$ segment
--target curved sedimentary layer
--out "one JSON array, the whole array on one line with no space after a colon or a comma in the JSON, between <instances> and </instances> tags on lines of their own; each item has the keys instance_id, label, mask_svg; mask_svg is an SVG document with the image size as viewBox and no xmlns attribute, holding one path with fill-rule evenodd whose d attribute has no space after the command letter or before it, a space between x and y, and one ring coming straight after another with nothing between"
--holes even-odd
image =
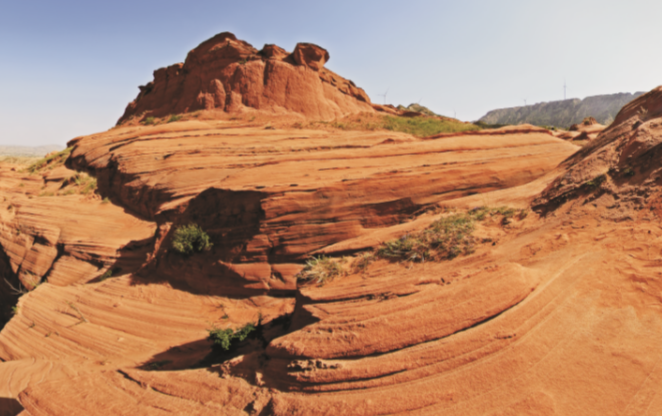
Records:
<instances>
[{"instance_id":1,"label":"curved sedimentary layer","mask_svg":"<svg viewBox=\"0 0 662 416\"><path fill-rule=\"evenodd\" d=\"M456 137L421 139L398 132L354 132L294 129L265 130L263 126L242 126L236 122L212 122L188 121L153 127L126 127L72 141L75 146L70 163L75 169L92 171L98 179L101 192L126 207L164 225L160 247L152 266L199 291L239 295L251 292L292 292L295 288L294 275L301 269L295 265L311 253L407 221L418 211L455 198L524 184L542 176L575 151L576 147L553 137L547 131L514 129ZM196 257L197 268L212 279L201 282L189 273L188 261L168 251L173 227L191 222L198 223L208 232L214 245L211 250Z\"/></svg>"},{"instance_id":2,"label":"curved sedimentary layer","mask_svg":"<svg viewBox=\"0 0 662 416\"><path fill-rule=\"evenodd\" d=\"M161 414L168 411L201 414L221 410L228 414L422 414L480 415L537 414L621 414L654 415L662 411L662 373L656 364L662 357L657 346L662 339L662 323L657 308L662 291L659 275L641 253L643 249L662 249L662 234L657 230L651 235L645 223L635 227L617 223L603 223L596 243L596 218L583 211L537 225L535 220L513 230L495 250L484 246L473 256L443 264L431 263L416 265L378 264L365 275L352 275L322 287L304 290L307 306L296 312L291 334L273 340L266 352L245 355L209 369L175 372L148 372L130 369L65 376L57 381L30 385L19 396L29 414L84 414L102 403L126 402L126 396L140 398L126 403L124 413ZM468 303L475 306L447 324L455 327L443 332L444 320ZM296 330L297 322L306 311L313 311L314 321ZM499 304L500 299L511 299L478 319L479 308ZM83 399L74 393L82 387L97 394ZM437 310L424 311L433 304L422 299L437 297ZM380 326L384 329L368 339L361 336ZM464 293L467 301L455 303L451 295ZM298 345L296 355L289 354L283 345ZM379 353L368 353L375 342L384 347ZM351 354L340 357L332 351L343 348ZM73 398L66 402L50 400L56 396ZM406 325L406 331L392 329L397 324ZM409 309L420 313L412 319ZM506 296L507 292L520 293L514 297ZM622 240L629 240L624 251Z\"/></svg>"},{"instance_id":3,"label":"curved sedimentary layer","mask_svg":"<svg viewBox=\"0 0 662 416\"><path fill-rule=\"evenodd\" d=\"M36 175L1 169L0 191L10 206L0 211L0 272L34 290L22 296L0 335L0 399L19 399L24 415L84 415L106 413L131 415L214 414L304 415L315 414L499 415L532 414L548 415L591 414L656 415L662 413L662 315L662 232L657 225L662 208L658 170L662 90L657 89L626 106L613 124L578 153L576 147L532 126L424 138L387 131L341 131L266 125L252 119L176 122L154 126L123 125L108 132L73 140L68 166L80 173L52 165ZM533 204L547 215L519 211L516 216L487 210L473 232L476 251L444 262L375 261L317 286L296 281L304 259L317 252L338 257L377 246L384 240L417 233L444 215L448 204L470 209L496 202L524 207L545 185L550 184ZM159 72L158 78L178 80L144 89L130 111L171 111L163 97L180 97L183 111L220 96L196 89L181 68L208 68L210 73L232 70L240 91L245 73L272 65L290 65L293 70L322 77L328 54L315 45L300 44L292 55L270 45L259 53L226 33L197 47L184 65ZM175 252L172 243L176 228L191 222L201 226L213 244L208 251L187 255ZM258 329L223 353L207 339L211 329L238 330L251 322ZM98 178L98 194L62 195L68 185L86 191L82 171ZM263 102L248 89L240 94L243 105ZM114 270L124 259L130 268ZM30 284L32 275L47 282Z\"/></svg>"}]
</instances>

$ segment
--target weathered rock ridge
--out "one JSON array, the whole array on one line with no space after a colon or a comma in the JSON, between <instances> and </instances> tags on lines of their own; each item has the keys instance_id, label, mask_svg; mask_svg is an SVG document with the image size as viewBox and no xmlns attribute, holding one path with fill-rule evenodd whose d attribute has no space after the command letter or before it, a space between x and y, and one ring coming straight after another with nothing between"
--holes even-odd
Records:
<instances>
[{"instance_id":1,"label":"weathered rock ridge","mask_svg":"<svg viewBox=\"0 0 662 416\"><path fill-rule=\"evenodd\" d=\"M457 197L525 184L545 174L577 149L540 129L524 130L520 127L458 136L444 135L431 139L421 139L397 132L330 132L319 130L265 130L263 126L233 128L232 123L189 121L136 130L131 126L69 142L75 147L69 162L75 169L88 171L97 177L101 193L142 216L159 224L163 245L169 245L172 227L194 221L207 229L215 245L209 253L197 256L205 273L217 276L225 294L248 291L295 290L294 276L307 256L320 250L333 251L333 246L404 222L418 212ZM160 273L187 280L189 285L200 285L186 270L190 264L164 251L153 255ZM337 252L351 252L367 248L373 244L359 241L338 246Z\"/></svg>"},{"instance_id":2,"label":"weathered rock ridge","mask_svg":"<svg viewBox=\"0 0 662 416\"><path fill-rule=\"evenodd\" d=\"M5 169L5 198L13 208L2 215L8 271L15 283L24 268L40 285L19 300L14 316L0 334L0 375L10 380L0 397L19 398L27 414L95 413L98 399L82 405L63 391L65 400L43 398L38 385L52 381L63 387L80 382L101 401L116 401L82 379L101 380L106 377L124 384L116 375L153 365L173 370L194 367L210 352L205 330L211 327L236 327L261 319L268 329L264 336L267 343L287 331L276 319L289 316L300 325L308 321L308 313L293 314L298 289L295 276L306 257L315 252L337 254L365 250L433 219L421 212L464 196L525 185L538 179L535 190L549 181L543 176L577 149L541 129L519 128L421 139L403 133L269 128L238 120L174 122L157 126L127 126L73 140L67 166L96 177L100 197L45 195L45 191L60 189L76 172L62 166L36 175ZM195 221L208 232L214 245L210 251L186 258L172 251L170 243L175 226ZM470 325L519 302L536 284L513 276L500 300L470 314L464 325ZM274 366L263 381L280 389L308 389L294 379L282 384L273 377L290 361L292 341L272 344ZM15 247L35 248L17 244L17 238L35 241L57 253L52 263L45 250L29 262ZM405 344L412 345L456 331L457 325L443 316L442 329L429 335L415 334ZM153 412L164 404L145 397L146 402L125 408L127 412ZM198 412L199 405L174 405L178 412ZM98 277L115 268L121 259L131 264L102 278ZM405 282L397 292L410 293L419 289ZM379 351L398 351L404 344L383 345ZM346 355L341 346L321 356ZM212 408L232 412L232 406L211 403ZM260 391L242 389L239 397ZM52 244L38 238L53 235ZM523 191L524 200L530 197L531 189ZM399 273L400 266L392 266L391 273ZM353 355L369 354L363 348Z\"/></svg>"},{"instance_id":3,"label":"weathered rock ridge","mask_svg":"<svg viewBox=\"0 0 662 416\"><path fill-rule=\"evenodd\" d=\"M662 268L659 257L662 247L659 147L662 140L662 87L625 106L612 125L582 149L532 125L421 138L391 131L349 131L328 127L311 129L253 119L251 114L222 119L176 121L153 126L127 122L109 131L72 140L65 166L46 163L38 170L0 164L0 245L0 271L10 284L31 289L19 298L0 339L0 409L11 416L146 415L384 415L662 415ZM372 250L386 241L413 235L454 210L477 212L478 207L499 205L521 208L518 218L489 214L475 227L476 250L448 261L401 262L378 259L320 286L298 282L297 275L309 255L326 254L343 263L345 255ZM270 45L254 60L250 46L225 34L199 45L184 65L233 66L237 58L266 65L271 57L297 71L320 74L329 55L314 45L301 44L292 55ZM176 227L195 222L210 236L211 250L189 255L178 254L171 244ZM210 329L239 329L249 323L257 323L257 332L225 355L211 352ZM0 302L17 302L4 282L0 282ZM89 176L96 178L97 191L86 193ZM319 104L327 97L307 97Z\"/></svg>"},{"instance_id":4,"label":"weathered rock ridge","mask_svg":"<svg viewBox=\"0 0 662 416\"><path fill-rule=\"evenodd\" d=\"M150 116L157 117L203 110L219 110L225 112L237 113L251 109L261 110L274 113L289 113L317 119L327 120L358 112L373 111L369 97L351 81L345 79L324 67L329 60L329 52L315 44L299 43L292 54L275 45L266 45L259 51L246 42L239 40L231 33L224 32L202 43L189 53L184 63L179 63L154 71L154 81L140 87L140 92L136 99L128 105L118 124Z\"/></svg>"},{"instance_id":5,"label":"weathered rock ridge","mask_svg":"<svg viewBox=\"0 0 662 416\"><path fill-rule=\"evenodd\" d=\"M534 204L540 207L553 207L570 199L586 197L589 202L595 200L610 207L615 208L614 212L628 212L634 207L644 207L657 198L662 172L659 161L662 154L662 124L659 119L662 114L662 87L658 87L626 105L617 116L615 122L601 133L588 145L563 163L567 168L565 174L556 179Z\"/></svg>"}]
</instances>

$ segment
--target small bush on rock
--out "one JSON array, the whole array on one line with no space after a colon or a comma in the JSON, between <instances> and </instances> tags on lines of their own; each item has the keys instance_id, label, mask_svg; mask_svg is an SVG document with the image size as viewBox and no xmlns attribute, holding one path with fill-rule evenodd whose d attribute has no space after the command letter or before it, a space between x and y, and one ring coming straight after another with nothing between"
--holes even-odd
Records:
<instances>
[{"instance_id":1,"label":"small bush on rock","mask_svg":"<svg viewBox=\"0 0 662 416\"><path fill-rule=\"evenodd\" d=\"M298 280L314 282L321 285L333 279L338 276L341 276L344 272L343 267L338 260L324 256L319 257L314 257L308 260L304 268L297 276Z\"/></svg>"},{"instance_id":2,"label":"small bush on rock","mask_svg":"<svg viewBox=\"0 0 662 416\"><path fill-rule=\"evenodd\" d=\"M178 227L175 231L172 246L176 251L182 254L187 255L197 252L201 252L210 249L213 245L210 241L208 234L203 231L197 224L189 224L187 225Z\"/></svg>"},{"instance_id":3,"label":"small bush on rock","mask_svg":"<svg viewBox=\"0 0 662 416\"><path fill-rule=\"evenodd\" d=\"M209 330L209 335L208 339L213 342L213 347L221 350L229 351L235 342L243 342L256 328L255 324L249 323L242 328L236 330L236 331L230 328L224 329L213 329Z\"/></svg>"}]
</instances>

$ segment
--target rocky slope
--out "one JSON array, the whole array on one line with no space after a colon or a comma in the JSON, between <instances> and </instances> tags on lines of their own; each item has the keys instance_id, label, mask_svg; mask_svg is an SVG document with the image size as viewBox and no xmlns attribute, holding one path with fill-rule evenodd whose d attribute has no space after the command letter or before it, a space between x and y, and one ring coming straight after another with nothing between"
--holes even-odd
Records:
<instances>
[{"instance_id":1,"label":"rocky slope","mask_svg":"<svg viewBox=\"0 0 662 416\"><path fill-rule=\"evenodd\" d=\"M580 123L572 125L568 130L555 130L551 133L556 137L566 140L571 140L580 142L593 140L607 127L597 122L593 117L587 117Z\"/></svg>"},{"instance_id":2,"label":"rocky slope","mask_svg":"<svg viewBox=\"0 0 662 416\"><path fill-rule=\"evenodd\" d=\"M33 289L19 298L12 316L0 333L0 404L7 415L183 414L276 415L338 414L489 415L656 415L662 412L661 340L662 273L658 257L662 251L656 159L662 113L662 90L657 89L625 107L611 126L582 149L533 126L418 137L386 130L352 131L325 126L312 130L283 121L283 117L253 118L253 113L185 121L149 126L128 122L106 132L71 140L69 151L29 170L1 164L1 196L12 209L0 210L1 272L14 287ZM406 241L454 212L482 217L473 230L474 251L447 261L392 261L364 255L388 241ZM297 280L297 274L311 254L326 254L345 266L358 259L373 259L320 286ZM177 227L193 223L202 226L213 244L209 250L183 257L171 245ZM225 353L211 347L209 330L235 330L256 323L257 331ZM518 208L519 215L479 207L501 205ZM97 190L91 193L87 174L96 179ZM17 301L7 287L0 287L0 294Z\"/></svg>"},{"instance_id":3,"label":"rocky slope","mask_svg":"<svg viewBox=\"0 0 662 416\"><path fill-rule=\"evenodd\" d=\"M622 93L587 97L583 99L572 99L538 103L533 105L493 110L484 115L479 121L491 125L514 125L525 123L541 126L568 128L572 125L581 123L585 117L593 117L601 124L607 125L611 123L624 105L643 94L642 92Z\"/></svg>"},{"instance_id":4,"label":"rocky slope","mask_svg":"<svg viewBox=\"0 0 662 416\"><path fill-rule=\"evenodd\" d=\"M307 256L316 252L343 254L365 249L427 223L434 217L420 213L462 196L518 186L538 179L541 187L550 180L543 176L577 148L535 128L469 133L422 139L400 133L283 129L268 129L239 121L179 122L152 127L123 127L73 141L69 165L97 176L99 192L113 202L73 195L37 196L49 176L67 177L62 166L42 176L8 172L35 183L15 197L15 213L6 219L7 235L13 237L11 223L23 229L21 236L31 237L36 231L23 225L35 220L60 224L61 234L91 239L83 251L73 252L74 244L61 239L53 243L63 252L54 263L69 267L63 275L56 266L33 274L46 281L19 301L16 314L0 334L0 370L11 380L3 395L14 398L38 379L63 381L71 376L114 377L131 369L168 361L163 370L195 367L210 351L205 329L235 327L260 319L267 324L282 315L297 323L308 319L292 312L299 293L295 276ZM173 228L194 221L208 232L214 245L210 251L185 258L170 249ZM57 414L93 411L74 400L28 399L19 399L31 414ZM503 300L469 319L474 322L522 297L531 287L511 283ZM142 255L142 264L124 268L107 280L98 279L105 270L112 270L126 251ZM152 412L157 410L146 402L126 412ZM125 229L124 240L114 240L114 229ZM91 259L102 245L107 257ZM45 203L53 207L68 205L68 210L45 209ZM390 267L396 275L406 270L397 265ZM286 329L274 325L274 337ZM96 392L99 400L117 400ZM114 216L102 210L117 210L123 214ZM407 283L401 291L419 290ZM68 226L76 221L83 230ZM101 216L85 217L94 210ZM98 229L92 236L83 231ZM14 246L7 241L5 251Z\"/></svg>"},{"instance_id":5,"label":"rocky slope","mask_svg":"<svg viewBox=\"0 0 662 416\"><path fill-rule=\"evenodd\" d=\"M648 206L658 198L658 189L660 177L660 167L658 161L659 144L662 137L660 118L662 114L662 87L659 87L629 103L618 115L615 122L587 146L563 164L568 167L565 174L556 179L536 201L536 205L544 207L557 205L563 201L588 194L588 200L599 200L620 212L626 212Z\"/></svg>"}]
</instances>

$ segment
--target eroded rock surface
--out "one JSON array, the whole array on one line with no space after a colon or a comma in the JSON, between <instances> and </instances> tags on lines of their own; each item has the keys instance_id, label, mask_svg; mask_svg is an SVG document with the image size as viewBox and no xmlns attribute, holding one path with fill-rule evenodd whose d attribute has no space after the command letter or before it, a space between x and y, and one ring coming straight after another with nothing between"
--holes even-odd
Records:
<instances>
[{"instance_id":1,"label":"eroded rock surface","mask_svg":"<svg viewBox=\"0 0 662 416\"><path fill-rule=\"evenodd\" d=\"M565 140L584 141L593 140L607 127L597 122L594 117L587 117L580 123L572 125L567 131L562 130L553 132L555 136Z\"/></svg>"},{"instance_id":2,"label":"eroded rock surface","mask_svg":"<svg viewBox=\"0 0 662 416\"><path fill-rule=\"evenodd\" d=\"M56 190L77 173L61 167L42 174L34 174L5 168L0 170L3 184L11 185L0 190L4 206L0 215L0 245L6 258L5 279L12 280L13 275L19 279L12 284L31 290L46 279L53 284L65 286L94 279L110 268L130 270L139 268L145 261L148 248L153 244L156 227L154 223L138 219L120 207L89 196L77 194L55 196L45 191L54 185Z\"/></svg>"},{"instance_id":3,"label":"eroded rock surface","mask_svg":"<svg viewBox=\"0 0 662 416\"><path fill-rule=\"evenodd\" d=\"M46 282L18 301L16 314L0 334L0 372L11 374L12 386L4 395L20 398L28 414L86 413L103 400L114 400L115 387L105 393L95 392L99 402L53 401L42 396L41 385L65 395L70 381L96 391L95 383L119 383L118 389L142 389L127 371L151 365L173 370L197 366L211 350L206 337L209 328L237 328L248 322L273 322L286 315L291 323L266 332L264 344L256 344L242 356L207 375L226 374L242 391L235 402L256 409L271 407L278 413L274 393L263 389L269 386L277 391L328 389L298 376L307 368L350 371L346 366L327 361L395 353L450 336L507 311L529 296L540 281L517 265L505 265L501 271L481 277L482 291L474 292L468 281L449 290L446 286L420 284L420 274L413 280L399 275L406 270L399 265L384 265L378 275L390 276L390 283L376 280L358 296L365 275L346 279L351 296L323 288L298 291L295 276L307 256L319 250L335 254L370 248L399 233L433 220L434 216L419 213L460 197L525 185L542 177L577 149L542 130L519 128L488 133L438 136L427 140L395 132L349 132L333 130L265 129L263 125L246 126L244 121L187 121L151 127L121 127L102 134L75 139L68 166L96 176L100 194L106 199L70 195L38 196L42 187L68 180L71 171L58 167L41 176L22 175L34 181L27 195L16 196L16 208L5 218L6 224L26 225L24 235L59 228L55 245L65 250L45 275ZM336 306L338 311L364 297L371 299L361 313L366 317L385 313L379 299L390 299L393 293L403 296L400 305L392 307L391 331L403 333L398 340L381 339L384 330L380 318L369 324L356 315L354 327L313 321L321 318L315 302ZM142 225L147 236L142 264L99 282L101 271L92 260L106 257L110 264L128 241L141 241ZM210 251L186 257L172 251L171 241L174 228L194 221L209 233L214 245ZM150 392L137 393L146 399L126 412L159 412L171 405L170 411L203 412L232 409L230 402L157 404ZM453 297L466 299L465 307L448 306L448 314L431 314L440 302L450 302ZM433 319L416 329L397 319L398 311L408 311L412 319ZM332 343L313 334L335 333L344 342ZM269 365L262 370L259 351L266 347ZM321 384L349 383L337 374ZM48 259L45 251L24 268ZM291 324L302 329L279 338ZM40 226L33 221L57 215ZM288 404L305 410L310 404ZM73 219L87 224L72 228ZM294 313L295 295L300 303ZM105 230L95 234L84 230Z\"/></svg>"},{"instance_id":4,"label":"eroded rock surface","mask_svg":"<svg viewBox=\"0 0 662 416\"><path fill-rule=\"evenodd\" d=\"M455 198L524 184L542 176L575 151L575 147L551 136L546 130L517 128L457 136L449 135L423 139L396 132L352 132L292 129L265 130L263 126L236 127L236 123L189 121L154 127L126 127L73 141L71 166L92 172L98 178L101 191L128 208L164 225L161 247L168 247L173 227L193 221L199 224L211 235L214 247L197 260L204 274L216 276L219 289L211 289L217 283L200 283L188 272L190 261L162 250L154 256L153 267L194 287L244 294L248 291L292 291L297 287L293 275L301 268L295 266L312 253L336 244L405 222L417 212ZM344 251L355 251L371 246L358 242Z\"/></svg>"},{"instance_id":5,"label":"eroded rock surface","mask_svg":"<svg viewBox=\"0 0 662 416\"><path fill-rule=\"evenodd\" d=\"M12 167L1 168L0 194L8 206L0 211L0 272L12 283L32 290L19 298L10 320L0 332L0 398L26 416L215 414L304 415L313 414L520 415L618 414L651 416L662 413L662 316L662 282L658 143L661 137L662 89L657 89L622 109L614 124L583 149L552 136L547 130L529 126L419 138L398 132L295 128L248 118L177 121L150 127L128 122L105 133L73 139L66 166L53 165L31 174ZM185 64L160 71L151 91L144 89L130 111L169 112L178 105L166 97L184 97L182 111L190 111L200 91L189 74L237 72L236 85L242 85L247 68L259 74L270 64L321 81L328 53L315 45L300 44L292 55L270 44L259 53L230 34L221 34L194 49ZM449 261L402 262L378 260L319 286L296 281L307 257L322 253L336 257L376 248L385 241L418 232L448 213L451 206L464 211L496 204L523 208L516 219L491 213L476 227L476 251ZM176 227L196 223L210 236L211 250L182 256L171 245ZM252 322L259 329L227 353L211 353L210 329L238 329ZM83 172L96 178L97 191L88 192ZM305 95L323 108L329 96ZM13 303L16 296L0 285L0 294Z\"/></svg>"},{"instance_id":6,"label":"eroded rock surface","mask_svg":"<svg viewBox=\"0 0 662 416\"><path fill-rule=\"evenodd\" d=\"M118 124L151 116L157 117L203 110L217 110L225 112L238 113L251 109L284 114L295 114L305 117L328 120L352 113L373 111L369 97L351 81L343 78L323 66L330 60L328 51L312 43L299 43L291 54L274 45L266 45L260 52L246 42L239 40L231 33L225 32L213 37L189 52L185 62L156 70L153 81L141 87L138 97L128 105Z\"/></svg>"},{"instance_id":7,"label":"eroded rock surface","mask_svg":"<svg viewBox=\"0 0 662 416\"><path fill-rule=\"evenodd\" d=\"M601 133L597 138L566 162L567 172L555 180L534 204L540 207L553 207L570 199L581 197L586 201L612 208L616 216L625 216L633 208L642 208L658 198L660 181L660 145L662 138L662 87L658 87L650 92L641 96L624 107L612 125Z\"/></svg>"}]
</instances>

